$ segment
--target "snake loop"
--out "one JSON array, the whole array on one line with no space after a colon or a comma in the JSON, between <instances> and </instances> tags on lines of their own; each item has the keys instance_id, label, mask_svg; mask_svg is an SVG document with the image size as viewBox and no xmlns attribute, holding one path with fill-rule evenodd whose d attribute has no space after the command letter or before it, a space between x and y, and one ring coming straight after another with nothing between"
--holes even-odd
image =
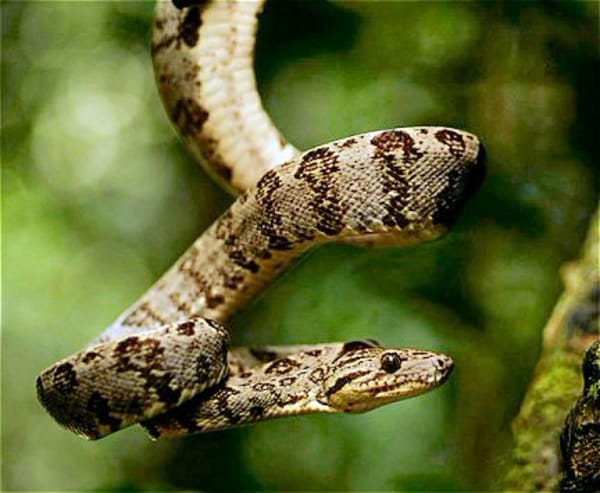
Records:
<instances>
[{"instance_id":1,"label":"snake loop","mask_svg":"<svg viewBox=\"0 0 600 493\"><path fill-rule=\"evenodd\" d=\"M252 69L252 53L257 20L263 2L211 1L192 5L162 1L157 5L152 48L157 80L167 112L194 156L239 197L148 291L86 348L52 365L37 377L38 399L61 425L87 438L98 438L140 421L153 437L173 436L220 429L272 418L315 412L361 412L441 386L452 370L452 359L440 353L415 349L387 349L372 341L362 341L259 348L229 348L228 332L221 324L267 286L290 262L312 247L334 240L363 245L406 245L434 239L446 233L466 201L480 185L484 174L484 150L476 136L464 131L442 127L397 128L366 133L328 143L302 153L291 147L280 135L261 106Z\"/></svg>"}]
</instances>

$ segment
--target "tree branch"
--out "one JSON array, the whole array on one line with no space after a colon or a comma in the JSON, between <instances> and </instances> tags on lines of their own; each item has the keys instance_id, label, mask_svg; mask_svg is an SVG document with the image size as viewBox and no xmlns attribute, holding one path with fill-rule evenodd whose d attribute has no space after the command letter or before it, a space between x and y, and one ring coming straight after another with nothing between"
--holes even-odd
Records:
<instances>
[{"instance_id":1,"label":"tree branch","mask_svg":"<svg viewBox=\"0 0 600 493\"><path fill-rule=\"evenodd\" d=\"M568 263L561 268L561 276L565 287L544 329L542 353L518 415L512 423L514 444L503 481L505 491L560 490L565 492L592 491L600 488L600 345L597 341L600 332L598 319L600 290L599 254L600 207L593 218L579 259ZM589 347L585 360L585 387L580 397L582 377L581 370L583 355ZM561 439L561 430L568 413L568 419Z\"/></svg>"}]
</instances>

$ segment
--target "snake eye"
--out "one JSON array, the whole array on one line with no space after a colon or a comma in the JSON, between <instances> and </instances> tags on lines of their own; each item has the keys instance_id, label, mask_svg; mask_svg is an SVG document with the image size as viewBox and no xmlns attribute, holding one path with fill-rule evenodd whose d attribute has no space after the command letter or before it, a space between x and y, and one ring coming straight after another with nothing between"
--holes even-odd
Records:
<instances>
[{"instance_id":1,"label":"snake eye","mask_svg":"<svg viewBox=\"0 0 600 493\"><path fill-rule=\"evenodd\" d=\"M381 369L388 373L393 373L400 369L403 360L398 354L394 353L386 353L381 356Z\"/></svg>"}]
</instances>

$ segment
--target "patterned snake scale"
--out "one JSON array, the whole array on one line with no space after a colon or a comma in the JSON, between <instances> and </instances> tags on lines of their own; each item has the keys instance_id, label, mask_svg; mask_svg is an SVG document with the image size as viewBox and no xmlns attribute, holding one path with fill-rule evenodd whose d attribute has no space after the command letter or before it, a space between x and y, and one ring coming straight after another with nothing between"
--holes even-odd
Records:
<instances>
[{"instance_id":1,"label":"patterned snake scale","mask_svg":"<svg viewBox=\"0 0 600 493\"><path fill-rule=\"evenodd\" d=\"M229 332L220 325L264 288L299 255L317 245L332 241L361 244L405 245L435 239L447 232L466 200L475 192L484 177L484 150L477 137L467 132L441 127L396 128L365 133L326 144L301 153L285 141L262 108L253 71L253 50L261 2L223 1L196 3L161 1L157 5L152 44L157 83L169 117L196 159L239 197L140 299L136 302L86 348L42 371L37 381L38 399L58 423L86 438L96 439L140 421L153 437L173 436L221 429L277 417L316 412L361 412L430 390L444 383L452 368L452 360L444 354L414 349L386 349L371 340L283 347L229 348Z\"/></svg>"}]
</instances>

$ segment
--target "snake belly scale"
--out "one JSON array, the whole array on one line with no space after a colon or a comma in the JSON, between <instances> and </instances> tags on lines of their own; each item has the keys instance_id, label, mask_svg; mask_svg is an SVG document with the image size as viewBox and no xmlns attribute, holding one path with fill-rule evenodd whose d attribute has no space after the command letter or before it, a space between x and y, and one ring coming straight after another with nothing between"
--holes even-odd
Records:
<instances>
[{"instance_id":1,"label":"snake belly scale","mask_svg":"<svg viewBox=\"0 0 600 493\"><path fill-rule=\"evenodd\" d=\"M334 241L364 245L406 245L434 239L446 233L466 201L480 185L484 174L484 150L476 136L464 131L442 127L413 127L373 131L335 141L301 153L283 139L261 106L252 69L252 53L260 2L213 1L190 5L161 1L157 5L152 48L158 85L169 117L196 159L239 197L150 289L86 348L52 365L37 377L38 400L61 425L87 438L96 439L135 423L141 423L154 438L222 429L272 418L315 412L360 412L431 390L447 380L453 361L444 354L416 349L387 349L371 340L259 348L229 348L229 333L221 324L267 286L290 262L314 246Z\"/></svg>"}]
</instances>

